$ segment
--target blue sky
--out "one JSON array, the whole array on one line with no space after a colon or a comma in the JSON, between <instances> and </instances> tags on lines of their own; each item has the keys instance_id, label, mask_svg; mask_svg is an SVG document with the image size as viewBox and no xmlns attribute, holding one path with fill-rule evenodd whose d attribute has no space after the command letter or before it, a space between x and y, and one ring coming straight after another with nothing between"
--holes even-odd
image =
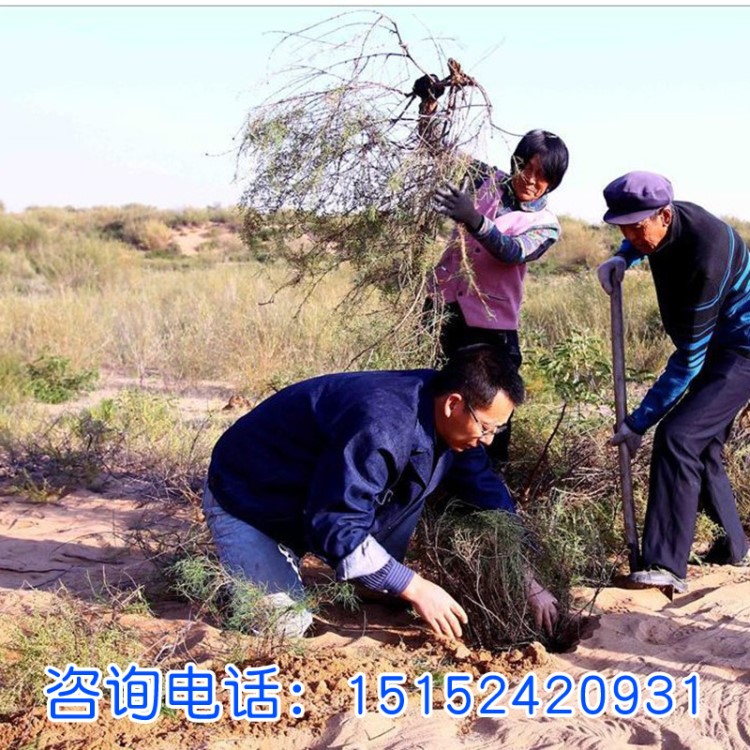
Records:
<instances>
[{"instance_id":1,"label":"blue sky","mask_svg":"<svg viewBox=\"0 0 750 750\"><path fill-rule=\"evenodd\" d=\"M251 106L259 102L262 81L280 61L268 61L278 37L268 31L292 31L343 11L335 7L178 7L0 7L0 199L11 212L32 205L118 205L135 201L163 208L237 203L243 185L234 183L233 139ZM717 213L750 220L750 148L746 145L750 126L749 73L745 50L750 29L750 7L399 7L381 8L397 22L412 51L431 69L442 72L428 37L430 33L485 86L494 105L496 122L514 133L541 126L564 137L571 151L571 168L551 202L557 211L598 222L604 208L601 190L608 181L632 168L660 171L672 180L677 197L696 202ZM489 145L492 161L504 166L515 142L498 139Z\"/></svg>"}]
</instances>

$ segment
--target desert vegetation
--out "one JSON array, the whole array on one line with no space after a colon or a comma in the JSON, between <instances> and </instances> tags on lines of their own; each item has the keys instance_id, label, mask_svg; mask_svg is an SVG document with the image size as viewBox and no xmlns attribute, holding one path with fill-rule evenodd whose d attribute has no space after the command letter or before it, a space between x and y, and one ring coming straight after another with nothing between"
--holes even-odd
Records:
<instances>
[{"instance_id":1,"label":"desert vegetation","mask_svg":"<svg viewBox=\"0 0 750 750\"><path fill-rule=\"evenodd\" d=\"M35 209L0 216L0 261L3 265L0 324L4 346L0 371L0 441L4 492L47 503L78 486L96 491L110 480L137 479L139 494L192 510L198 522L198 496L213 441L236 415L218 410L197 420L179 412L177 398L208 381L222 384L226 393L241 393L250 404L297 379L341 369L425 366L430 347L399 350L380 334L394 323L374 299L377 315L341 316L338 304L349 293L355 273L345 261L312 290L286 285L290 266L274 252L277 235L238 247L236 215L227 210L164 212L133 206L120 209ZM566 238L530 279L522 329L529 400L517 415L507 480L538 543L530 562L574 612L568 593L577 584L604 585L618 569L623 551L616 464L605 442L612 425L608 300L599 290L592 270L617 241L607 229L565 217ZM481 575L502 583L496 591L518 588L514 531L470 514L429 517L411 554L425 571L460 590L467 574L460 561L483 558L488 566ZM630 399L636 400L649 379L662 367L671 348L660 331L650 278L643 269L628 274L625 298ZM140 540L182 594L205 602L200 615L216 619L228 612L227 627L238 628L237 607L221 608L222 596L207 595L201 586L222 592L221 577L210 576L210 550L197 524L195 537L158 544L146 534ZM494 647L538 639L523 608L512 617L506 600L485 607L488 618L507 617L504 627L474 612L476 644ZM743 514L749 511L747 419L739 423L727 453ZM168 254L148 249L137 233L112 236L112 226L133 225L142 220L165 227L175 248ZM648 453L645 449L634 466L636 498L642 514ZM190 255L179 251L178 238L185 227L207 239ZM90 390L116 376L128 383L100 399ZM220 242L210 233L216 222L231 230ZM705 521L699 541L709 542L713 528ZM478 557L467 554L466 545L484 550ZM320 601L338 600L328 592ZM502 548L507 558L492 558ZM491 624L495 641L487 642Z\"/></svg>"},{"instance_id":2,"label":"desert vegetation","mask_svg":"<svg viewBox=\"0 0 750 750\"><path fill-rule=\"evenodd\" d=\"M128 661L139 651L120 623L125 609L158 607L160 599L177 596L193 605L193 617L255 638L255 648L231 655L235 661L299 648L274 638L273 616L262 610L260 592L231 580L217 565L200 520L199 495L213 443L237 412L205 408L199 416L180 409L180 397L201 391L240 398L246 409L291 382L334 370L427 367L440 361L421 315L428 275L452 230L429 205L436 184L472 170L463 148L488 132L501 132L483 88L451 58L438 78L446 96L442 108L410 85L424 71L387 17L374 13L361 23L361 38L371 45L327 67L303 66L298 78L249 115L238 156L250 162L252 178L237 210L218 207L167 212L140 205L88 209L33 207L17 215L0 210L0 483L5 494L39 504L56 502L78 488L97 494L116 481L133 497L161 504L167 514L190 519L179 533L148 525L127 539L151 559L156 575L121 591L98 592L108 614L93 626L66 594L47 612L13 631L2 671L2 712L22 709L40 698L33 676L45 660ZM494 651L540 640L550 647L565 648L591 599L577 596L580 585L596 592L616 575L625 558L615 453L605 445L612 428L609 300L600 290L593 270L620 242L614 229L562 216L563 238L529 277L520 333L529 400L516 415L506 480L518 503L524 527L496 514L470 512L455 498L437 497L411 548L409 562L457 596L471 616L466 640L476 648ZM626 339L629 397L634 403L664 364L672 348L663 334L649 273L640 267L628 274L625 291ZM524 601L524 572L530 568L558 596L564 616L552 639L536 630ZM743 517L750 511L750 422L740 418L726 455ZM308 605L323 610L359 606L354 591L332 583L316 588ZM359 22L333 24L282 40L330 45L344 28L349 39ZM642 521L645 500L649 440L633 465L636 506ZM696 544L709 544L715 529L703 519ZM59 627L74 634L69 640L48 637ZM393 66L391 84L382 82L383 66ZM747 236L750 225L734 223Z\"/></svg>"}]
</instances>

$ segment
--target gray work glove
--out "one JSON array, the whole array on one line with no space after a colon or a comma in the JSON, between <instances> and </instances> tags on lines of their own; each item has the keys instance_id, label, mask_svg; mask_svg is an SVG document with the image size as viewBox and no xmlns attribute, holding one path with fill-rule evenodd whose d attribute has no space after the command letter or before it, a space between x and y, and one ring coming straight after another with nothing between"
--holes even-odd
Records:
<instances>
[{"instance_id":1,"label":"gray work glove","mask_svg":"<svg viewBox=\"0 0 750 750\"><path fill-rule=\"evenodd\" d=\"M437 212L467 226L470 230L475 231L480 227L483 219L482 215L476 210L473 200L464 188L458 188L455 184L447 182L444 187L437 189L434 198L434 207Z\"/></svg>"},{"instance_id":2,"label":"gray work glove","mask_svg":"<svg viewBox=\"0 0 750 750\"><path fill-rule=\"evenodd\" d=\"M620 256L614 256L598 266L597 273L600 284L606 293L611 295L616 282L622 283L627 265L626 260Z\"/></svg>"},{"instance_id":3,"label":"gray work glove","mask_svg":"<svg viewBox=\"0 0 750 750\"><path fill-rule=\"evenodd\" d=\"M609 442L611 446L618 446L624 442L627 446L630 458L634 459L637 452L641 444L643 436L631 430L624 421Z\"/></svg>"}]
</instances>

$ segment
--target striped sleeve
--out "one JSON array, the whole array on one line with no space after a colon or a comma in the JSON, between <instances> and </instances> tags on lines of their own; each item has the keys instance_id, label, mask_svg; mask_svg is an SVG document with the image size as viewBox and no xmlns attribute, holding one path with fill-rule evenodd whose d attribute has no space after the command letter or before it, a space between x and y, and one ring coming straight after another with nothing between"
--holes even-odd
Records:
<instances>
[{"instance_id":1,"label":"striped sleeve","mask_svg":"<svg viewBox=\"0 0 750 750\"><path fill-rule=\"evenodd\" d=\"M510 236L501 232L489 218L483 217L481 225L472 233L475 239L496 259L507 264L518 264L530 262L538 259L559 239L560 233L559 227L555 225L547 225L534 227L517 236Z\"/></svg>"},{"instance_id":2,"label":"striped sleeve","mask_svg":"<svg viewBox=\"0 0 750 750\"><path fill-rule=\"evenodd\" d=\"M704 364L709 344L716 328L722 306L732 286L732 269L734 265L734 254L737 250L735 236L730 227L726 226L728 237L727 250L722 261L717 262L715 247L712 253L712 270L696 273L690 295L694 303L681 314L679 323L670 334L676 349L669 359L664 371L650 389L637 409L625 419L631 429L641 434L659 421L681 397Z\"/></svg>"},{"instance_id":3,"label":"striped sleeve","mask_svg":"<svg viewBox=\"0 0 750 750\"><path fill-rule=\"evenodd\" d=\"M629 240L623 240L619 248L616 253L616 255L624 258L627 264L627 269L641 262L644 256L631 244Z\"/></svg>"},{"instance_id":4,"label":"striped sleeve","mask_svg":"<svg viewBox=\"0 0 750 750\"><path fill-rule=\"evenodd\" d=\"M390 594L395 595L400 595L408 586L414 576L414 572L404 565L391 557L389 561L379 570L369 575L361 576L355 580L361 583L368 588Z\"/></svg>"}]
</instances>

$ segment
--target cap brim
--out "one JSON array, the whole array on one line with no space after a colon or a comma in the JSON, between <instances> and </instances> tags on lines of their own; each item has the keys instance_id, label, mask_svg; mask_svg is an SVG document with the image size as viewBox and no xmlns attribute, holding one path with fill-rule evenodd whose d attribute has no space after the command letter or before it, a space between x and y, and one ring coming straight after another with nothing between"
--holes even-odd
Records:
<instances>
[{"instance_id":1,"label":"cap brim","mask_svg":"<svg viewBox=\"0 0 750 750\"><path fill-rule=\"evenodd\" d=\"M619 214L615 211L611 209L604 214L603 219L605 223L616 225L625 225L638 223L652 215L658 210L658 207L626 214Z\"/></svg>"}]
</instances>

